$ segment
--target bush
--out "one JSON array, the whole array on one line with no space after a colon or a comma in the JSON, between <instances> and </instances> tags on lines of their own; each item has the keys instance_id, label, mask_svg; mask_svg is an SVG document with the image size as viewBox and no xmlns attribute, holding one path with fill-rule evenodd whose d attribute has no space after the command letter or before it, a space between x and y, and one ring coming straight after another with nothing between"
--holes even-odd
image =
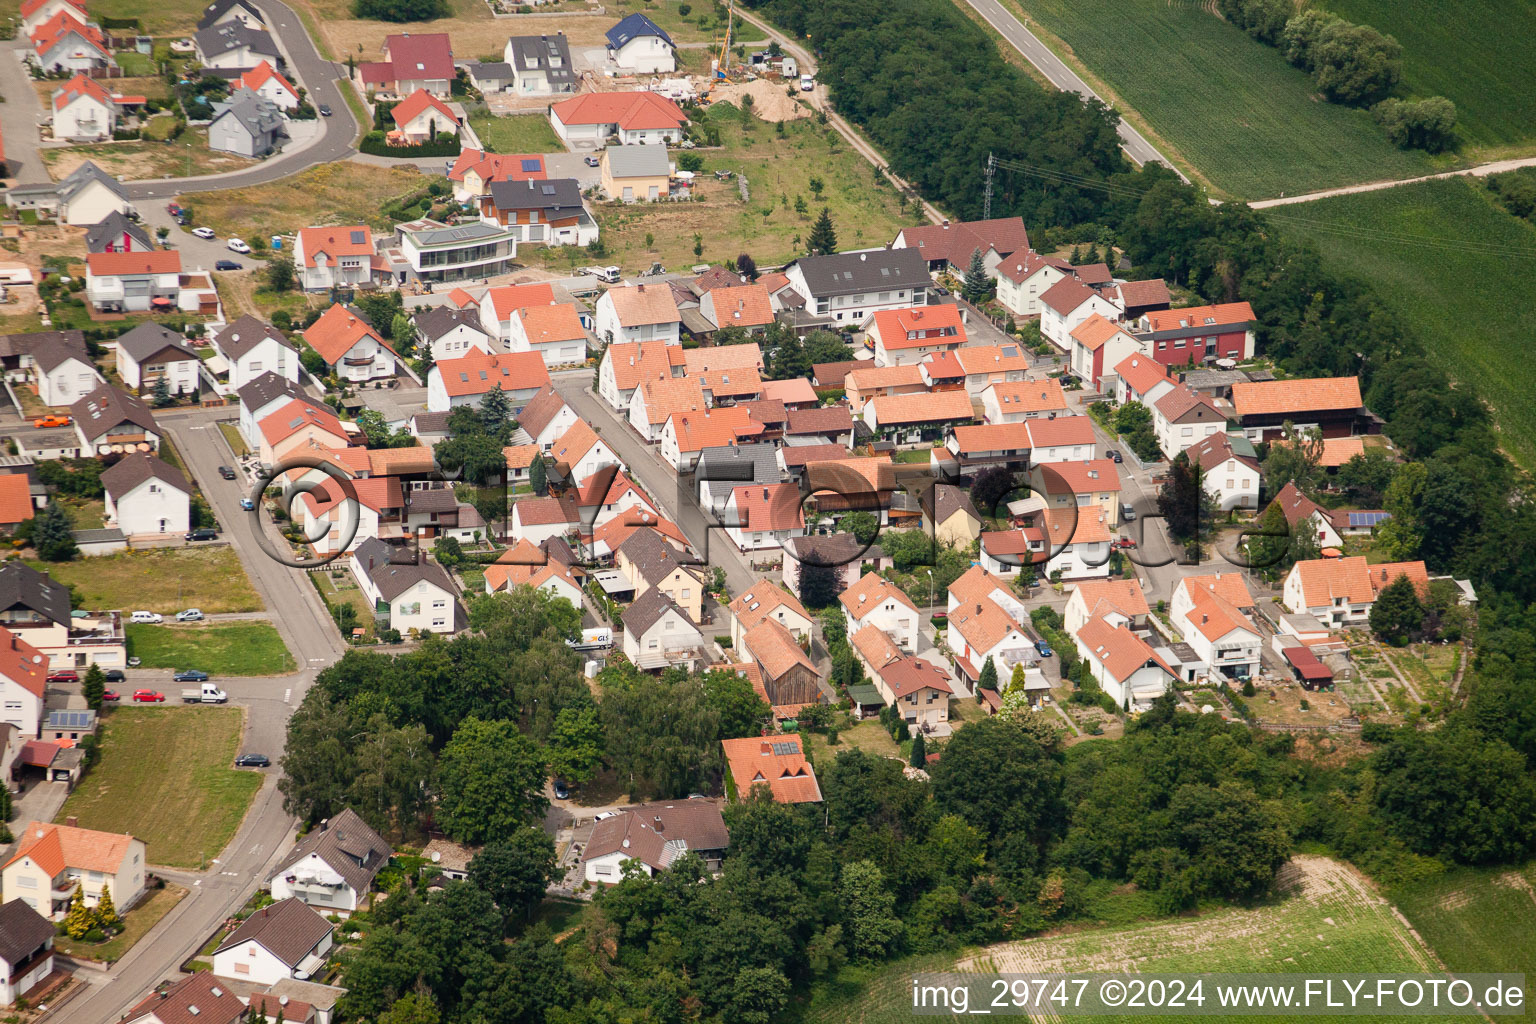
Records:
<instances>
[{"instance_id":1,"label":"bush","mask_svg":"<svg viewBox=\"0 0 1536 1024\"><path fill-rule=\"evenodd\" d=\"M448 16L451 10L445 0L353 0L352 9L354 16L360 19L395 22L427 21Z\"/></svg>"},{"instance_id":2,"label":"bush","mask_svg":"<svg viewBox=\"0 0 1536 1024\"><path fill-rule=\"evenodd\" d=\"M1444 97L1436 96L1418 101L1405 101L1395 98L1385 99L1372 108L1372 114L1378 124L1382 125L1389 139L1401 148L1417 148L1432 153L1439 153L1453 144L1457 112L1454 104Z\"/></svg>"},{"instance_id":3,"label":"bush","mask_svg":"<svg viewBox=\"0 0 1536 1024\"><path fill-rule=\"evenodd\" d=\"M411 146L391 146L387 144L384 132L375 130L368 133L359 146L360 151L371 155L408 158L419 157L458 156L461 147L457 136L444 136L435 141Z\"/></svg>"}]
</instances>

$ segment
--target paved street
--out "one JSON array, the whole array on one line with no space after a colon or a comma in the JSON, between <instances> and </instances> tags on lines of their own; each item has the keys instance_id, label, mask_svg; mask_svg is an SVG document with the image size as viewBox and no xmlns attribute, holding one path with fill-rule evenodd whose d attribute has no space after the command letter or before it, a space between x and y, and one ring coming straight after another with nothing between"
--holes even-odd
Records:
<instances>
[{"instance_id":1,"label":"paved street","mask_svg":"<svg viewBox=\"0 0 1536 1024\"><path fill-rule=\"evenodd\" d=\"M24 39L0 53L0 95L6 99L0 106L0 127L5 142L6 166L0 176L7 177L16 183L40 183L50 180L39 154L40 135L37 125L45 113L20 58L29 51Z\"/></svg>"},{"instance_id":2,"label":"paved street","mask_svg":"<svg viewBox=\"0 0 1536 1024\"><path fill-rule=\"evenodd\" d=\"M977 12L1057 88L1075 93L1086 98L1102 99L1073 71L1025 27L1023 23L997 0L966 0ZM1125 153L1140 166L1150 160L1173 166L1150 142L1122 118L1117 128ZM1189 180L1175 168L1180 177Z\"/></svg>"}]
</instances>

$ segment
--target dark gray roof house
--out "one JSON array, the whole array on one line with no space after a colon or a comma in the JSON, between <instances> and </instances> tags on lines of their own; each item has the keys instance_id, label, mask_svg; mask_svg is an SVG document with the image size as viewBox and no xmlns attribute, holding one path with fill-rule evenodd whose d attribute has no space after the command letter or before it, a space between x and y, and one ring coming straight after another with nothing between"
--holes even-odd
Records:
<instances>
[{"instance_id":1,"label":"dark gray roof house","mask_svg":"<svg viewBox=\"0 0 1536 1024\"><path fill-rule=\"evenodd\" d=\"M8 977L14 975L17 967L27 962L36 954L50 946L56 930L53 924L21 899L15 898L0 906L0 959L5 962Z\"/></svg>"},{"instance_id":2,"label":"dark gray roof house","mask_svg":"<svg viewBox=\"0 0 1536 1024\"><path fill-rule=\"evenodd\" d=\"M180 470L149 452L135 452L127 455L101 474L101 481L108 494L116 501L147 480L155 479L190 496L191 488L185 476Z\"/></svg>"},{"instance_id":3,"label":"dark gray roof house","mask_svg":"<svg viewBox=\"0 0 1536 1024\"><path fill-rule=\"evenodd\" d=\"M6 335L0 335L0 363L7 369L18 369L22 356L31 357L39 347L54 344L62 345L83 353L88 352L83 330L54 330Z\"/></svg>"},{"instance_id":4,"label":"dark gray roof house","mask_svg":"<svg viewBox=\"0 0 1536 1024\"><path fill-rule=\"evenodd\" d=\"M624 611L621 617L625 631L634 637L640 637L665 615L670 612L675 613L682 622L689 623L687 615L675 602L657 587L652 587Z\"/></svg>"},{"instance_id":5,"label":"dark gray roof house","mask_svg":"<svg viewBox=\"0 0 1536 1024\"><path fill-rule=\"evenodd\" d=\"M94 391L71 405L70 410L78 432L88 446L98 444L107 434L154 434L158 439L158 431L150 407L140 399L108 384L103 384Z\"/></svg>"},{"instance_id":6,"label":"dark gray roof house","mask_svg":"<svg viewBox=\"0 0 1536 1024\"><path fill-rule=\"evenodd\" d=\"M671 165L665 145L637 145L610 146L604 150L604 158L608 161L610 174L614 177L658 176L667 175L671 172Z\"/></svg>"},{"instance_id":7,"label":"dark gray roof house","mask_svg":"<svg viewBox=\"0 0 1536 1024\"><path fill-rule=\"evenodd\" d=\"M922 495L921 499L924 516L929 519L931 526L936 526L945 522L957 512L964 512L979 523L981 518L977 512L967 492L956 486L950 484L938 483Z\"/></svg>"},{"instance_id":8,"label":"dark gray roof house","mask_svg":"<svg viewBox=\"0 0 1536 1024\"><path fill-rule=\"evenodd\" d=\"M221 54L248 47L253 54L266 58L280 71L281 55L271 35L264 29L250 27L238 22L227 22L220 24L213 24L196 32L194 38L197 51L207 63Z\"/></svg>"},{"instance_id":9,"label":"dark gray roof house","mask_svg":"<svg viewBox=\"0 0 1536 1024\"><path fill-rule=\"evenodd\" d=\"M738 445L709 446L701 451L695 470L696 482L715 481L728 486L775 484L781 482L782 475L778 463L777 446L766 443L750 443Z\"/></svg>"},{"instance_id":10,"label":"dark gray roof house","mask_svg":"<svg viewBox=\"0 0 1536 1024\"><path fill-rule=\"evenodd\" d=\"M367 893L375 876L388 861L392 852L390 846L350 808L346 808L334 817L318 825L300 841L274 872L275 876L282 876L300 862L313 855L343 879L349 887L361 897Z\"/></svg>"},{"instance_id":11,"label":"dark gray roof house","mask_svg":"<svg viewBox=\"0 0 1536 1024\"><path fill-rule=\"evenodd\" d=\"M785 267L785 273L796 267L812 294L807 299L850 294L906 289L926 289L932 285L927 263L919 249L902 248L801 257Z\"/></svg>"},{"instance_id":12,"label":"dark gray roof house","mask_svg":"<svg viewBox=\"0 0 1536 1024\"><path fill-rule=\"evenodd\" d=\"M115 209L106 218L86 230L87 253L152 251L154 247L148 231Z\"/></svg>"},{"instance_id":13,"label":"dark gray roof house","mask_svg":"<svg viewBox=\"0 0 1536 1024\"><path fill-rule=\"evenodd\" d=\"M88 159L63 179L58 182L55 189L61 202L66 202L92 182L100 183L120 198L125 200L129 198L126 189L116 178L101 169Z\"/></svg>"},{"instance_id":14,"label":"dark gray roof house","mask_svg":"<svg viewBox=\"0 0 1536 1024\"><path fill-rule=\"evenodd\" d=\"M360 543L352 556L359 571L368 578L384 601L390 602L420 582L426 582L436 586L452 598L458 591L447 571L440 565L423 557L417 557L407 548L397 548L392 551L391 546L375 536ZM462 629L468 617L455 597L454 604L454 631ZM430 504L433 498L421 498ZM423 492L417 492L416 497L420 497Z\"/></svg>"},{"instance_id":15,"label":"dark gray roof house","mask_svg":"<svg viewBox=\"0 0 1536 1024\"><path fill-rule=\"evenodd\" d=\"M604 34L610 48L616 50L620 49L633 39L645 36L656 36L672 45L671 37L646 15L636 12L625 17Z\"/></svg>"},{"instance_id":16,"label":"dark gray roof house","mask_svg":"<svg viewBox=\"0 0 1536 1024\"><path fill-rule=\"evenodd\" d=\"M577 181L571 178L518 181L495 181L489 187L490 202L498 211L538 211L551 219L564 218L584 209L580 187Z\"/></svg>"},{"instance_id":17,"label":"dark gray roof house","mask_svg":"<svg viewBox=\"0 0 1536 1024\"><path fill-rule=\"evenodd\" d=\"M477 309L473 307L459 308L448 305L441 305L417 311L413 318L420 337L429 343L433 342L459 327L467 327L488 338L488 336L479 318Z\"/></svg>"},{"instance_id":18,"label":"dark gray roof house","mask_svg":"<svg viewBox=\"0 0 1536 1024\"><path fill-rule=\"evenodd\" d=\"M18 561L0 563L0 625L5 625L49 622L68 625L71 621L71 602L68 588L50 577Z\"/></svg>"},{"instance_id":19,"label":"dark gray roof house","mask_svg":"<svg viewBox=\"0 0 1536 1024\"><path fill-rule=\"evenodd\" d=\"M249 156L263 156L275 149L278 139L283 135L285 122L281 112L276 105L248 88L242 87L231 94L229 100L209 123L209 148Z\"/></svg>"},{"instance_id":20,"label":"dark gray roof house","mask_svg":"<svg viewBox=\"0 0 1536 1024\"><path fill-rule=\"evenodd\" d=\"M117 341L118 347L140 365L163 360L195 360L199 357L188 345L185 336L152 321L147 321L120 335Z\"/></svg>"},{"instance_id":21,"label":"dark gray roof house","mask_svg":"<svg viewBox=\"0 0 1536 1024\"><path fill-rule=\"evenodd\" d=\"M297 384L271 371L267 371L237 390L237 394L242 406L254 411L281 397L294 398L305 398L305 393Z\"/></svg>"},{"instance_id":22,"label":"dark gray roof house","mask_svg":"<svg viewBox=\"0 0 1536 1024\"><path fill-rule=\"evenodd\" d=\"M551 385L546 385L529 400L518 417L519 426L529 434L530 438L538 438L566 405L565 401Z\"/></svg>"},{"instance_id":23,"label":"dark gray roof house","mask_svg":"<svg viewBox=\"0 0 1536 1024\"><path fill-rule=\"evenodd\" d=\"M267 339L271 339L290 351L294 351L294 347L280 331L250 314L246 314L226 326L214 339L214 345L227 360L236 360Z\"/></svg>"},{"instance_id":24,"label":"dark gray roof house","mask_svg":"<svg viewBox=\"0 0 1536 1024\"><path fill-rule=\"evenodd\" d=\"M264 19L259 9L249 0L216 0L205 8L196 26L199 30L206 29L224 20L230 20L225 17L232 12L258 24L264 24Z\"/></svg>"},{"instance_id":25,"label":"dark gray roof house","mask_svg":"<svg viewBox=\"0 0 1536 1024\"><path fill-rule=\"evenodd\" d=\"M77 332L46 332L35 337L30 354L34 364L44 373L50 373L56 368L70 359L77 359L95 372L95 366L83 341L78 345L66 335Z\"/></svg>"},{"instance_id":26,"label":"dark gray roof house","mask_svg":"<svg viewBox=\"0 0 1536 1024\"><path fill-rule=\"evenodd\" d=\"M509 36L507 46L512 52L512 67L515 72L542 72L552 92L569 92L574 88L575 78L571 56L566 38L562 33L557 35L525 36Z\"/></svg>"},{"instance_id":27,"label":"dark gray roof house","mask_svg":"<svg viewBox=\"0 0 1536 1024\"><path fill-rule=\"evenodd\" d=\"M620 545L617 553L635 565L640 574L647 582L655 584L669 575L681 565L675 549L657 531L646 529L636 531Z\"/></svg>"},{"instance_id":28,"label":"dark gray roof house","mask_svg":"<svg viewBox=\"0 0 1536 1024\"><path fill-rule=\"evenodd\" d=\"M255 911L214 950L218 954L253 940L292 970L297 970L308 958L322 955L333 930L330 922L298 898L291 897Z\"/></svg>"}]
</instances>

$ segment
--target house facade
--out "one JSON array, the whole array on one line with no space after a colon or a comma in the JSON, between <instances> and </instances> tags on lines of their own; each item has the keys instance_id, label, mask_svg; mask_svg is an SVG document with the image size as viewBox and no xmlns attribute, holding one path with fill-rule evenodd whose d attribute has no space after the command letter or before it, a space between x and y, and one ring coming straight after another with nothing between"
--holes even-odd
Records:
<instances>
[{"instance_id":1,"label":"house facade","mask_svg":"<svg viewBox=\"0 0 1536 1024\"><path fill-rule=\"evenodd\" d=\"M120 914L135 905L145 889L146 844L131 835L83 829L70 824L54 824L32 821L18 835L18 846L0 871L0 890L6 903L17 898L43 916L55 920L63 919L76 887L80 888L87 906L94 907L106 891Z\"/></svg>"},{"instance_id":2,"label":"house facade","mask_svg":"<svg viewBox=\"0 0 1536 1024\"><path fill-rule=\"evenodd\" d=\"M148 322L135 327L118 338L116 352L116 364L119 375L125 384L143 394L156 390L159 381L164 380L171 396L196 395L200 389L200 358L189 346L185 337L156 323Z\"/></svg>"},{"instance_id":3,"label":"house facade","mask_svg":"<svg viewBox=\"0 0 1536 1024\"><path fill-rule=\"evenodd\" d=\"M313 828L280 863L266 883L275 902L295 897L321 913L345 917L365 904L374 878L391 856L390 846L352 810L348 808Z\"/></svg>"},{"instance_id":4,"label":"house facade","mask_svg":"<svg viewBox=\"0 0 1536 1024\"><path fill-rule=\"evenodd\" d=\"M295 243L294 261L302 287L307 291L327 291L333 288L365 287L372 283L372 261L374 253L371 230L365 224L301 228Z\"/></svg>"},{"instance_id":5,"label":"house facade","mask_svg":"<svg viewBox=\"0 0 1536 1024\"><path fill-rule=\"evenodd\" d=\"M190 506L191 488L182 472L149 452L137 452L125 456L100 475L105 491L106 521L130 537L149 535L183 535L190 527Z\"/></svg>"}]
</instances>

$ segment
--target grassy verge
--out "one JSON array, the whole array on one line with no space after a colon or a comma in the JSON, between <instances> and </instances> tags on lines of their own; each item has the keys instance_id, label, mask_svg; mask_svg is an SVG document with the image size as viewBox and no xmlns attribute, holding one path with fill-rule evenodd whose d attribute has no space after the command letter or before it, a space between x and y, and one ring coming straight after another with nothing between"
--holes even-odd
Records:
<instances>
[{"instance_id":1,"label":"grassy verge","mask_svg":"<svg viewBox=\"0 0 1536 1024\"><path fill-rule=\"evenodd\" d=\"M242 456L249 451L249 447L245 440L240 433L237 424L229 422L219 422L218 426L221 433L229 445L231 450L237 457Z\"/></svg>"},{"instance_id":2,"label":"grassy verge","mask_svg":"<svg viewBox=\"0 0 1536 1024\"><path fill-rule=\"evenodd\" d=\"M115 709L106 716L101 739L100 759L59 811L58 822L75 815L82 827L111 832L131 832L146 843L148 863L195 869L219 854L234 836L251 800L262 784L261 774L231 767L242 741L244 716L240 709L225 707L130 707Z\"/></svg>"},{"instance_id":3,"label":"grassy verge","mask_svg":"<svg viewBox=\"0 0 1536 1024\"><path fill-rule=\"evenodd\" d=\"M347 604L352 606L357 616L356 625L364 629L366 638L371 640L375 633L375 610L349 571L342 570L338 578L327 572L309 573L310 578L314 581L327 604L331 606Z\"/></svg>"},{"instance_id":4,"label":"grassy verge","mask_svg":"<svg viewBox=\"0 0 1536 1024\"><path fill-rule=\"evenodd\" d=\"M45 566L52 576L77 588L88 608L147 610L168 614L193 606L208 614L259 611L265 606L244 571L233 548L226 545L134 551Z\"/></svg>"},{"instance_id":5,"label":"grassy verge","mask_svg":"<svg viewBox=\"0 0 1536 1024\"><path fill-rule=\"evenodd\" d=\"M556 135L547 117L542 114L525 114L510 116L496 116L488 113L471 116L470 124L488 151L500 153L537 153L564 152L565 148Z\"/></svg>"},{"instance_id":6,"label":"grassy verge","mask_svg":"<svg viewBox=\"0 0 1536 1024\"><path fill-rule=\"evenodd\" d=\"M54 945L55 951L79 959L107 962L117 962L189 892L187 888L168 882L163 889L153 891L133 909L123 915L124 930L106 942L95 944L80 942L63 935L57 936Z\"/></svg>"},{"instance_id":7,"label":"grassy verge","mask_svg":"<svg viewBox=\"0 0 1536 1024\"><path fill-rule=\"evenodd\" d=\"M295 670L295 662L276 629L270 623L241 621L201 625L157 625L131 624L126 627L129 654L140 658L145 668L199 669L214 676L263 676L284 674Z\"/></svg>"},{"instance_id":8,"label":"grassy verge","mask_svg":"<svg viewBox=\"0 0 1536 1024\"><path fill-rule=\"evenodd\" d=\"M337 162L314 167L273 183L181 197L182 204L194 206L198 223L212 227L222 236L249 237L296 233L300 228L314 224L366 223L381 230L392 225L379 211L390 200L422 190L430 181L415 168L381 167L350 162Z\"/></svg>"}]
</instances>

